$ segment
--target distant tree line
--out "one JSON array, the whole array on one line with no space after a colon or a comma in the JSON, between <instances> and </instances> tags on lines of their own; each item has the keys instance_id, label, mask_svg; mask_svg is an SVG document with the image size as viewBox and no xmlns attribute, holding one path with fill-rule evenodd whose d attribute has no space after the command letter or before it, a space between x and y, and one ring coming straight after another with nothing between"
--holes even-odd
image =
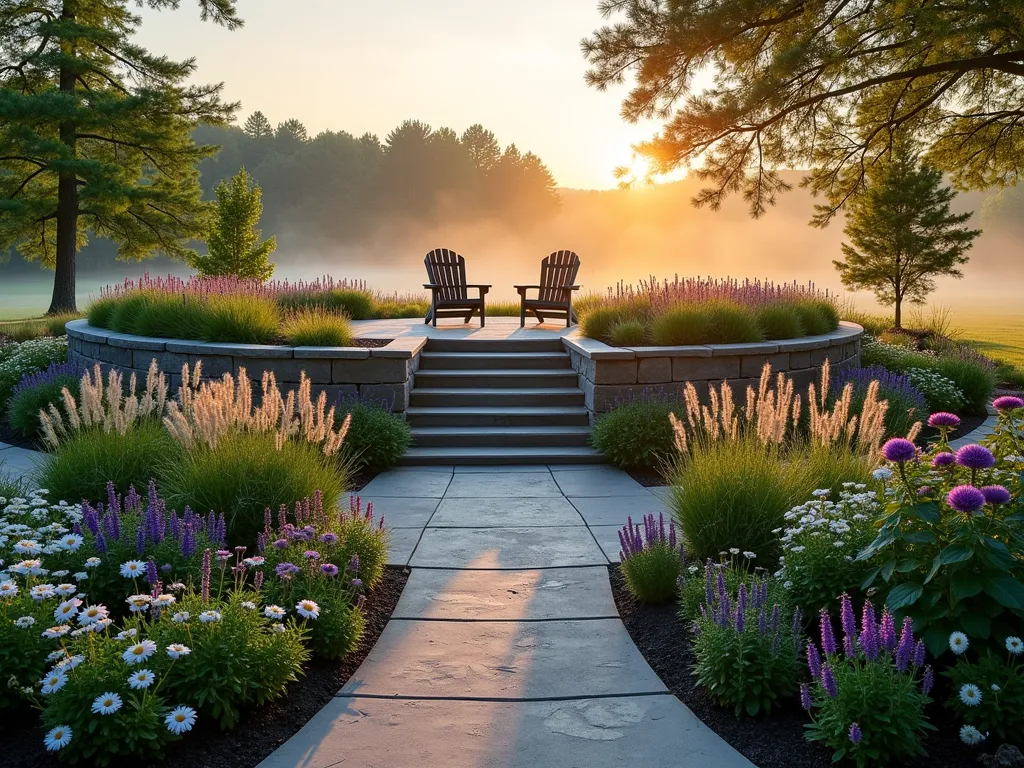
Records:
<instances>
[{"instance_id":1,"label":"distant tree line","mask_svg":"<svg viewBox=\"0 0 1024 768\"><path fill-rule=\"evenodd\" d=\"M220 153L200 163L201 183L208 199L219 183L245 168L262 190L264 211L262 225L267 232L288 235L293 242L296 235L339 242L355 242L382 225L441 220L451 223L489 218L524 227L557 213L560 202L556 182L539 157L530 152L522 153L513 143L503 149L493 133L477 123L460 134L449 128L434 129L418 120L405 121L382 140L368 133L358 138L346 132L323 132L309 139L305 125L291 118L276 127L259 111L245 119L242 128L201 126L193 134L197 143L221 145Z\"/></svg>"}]
</instances>

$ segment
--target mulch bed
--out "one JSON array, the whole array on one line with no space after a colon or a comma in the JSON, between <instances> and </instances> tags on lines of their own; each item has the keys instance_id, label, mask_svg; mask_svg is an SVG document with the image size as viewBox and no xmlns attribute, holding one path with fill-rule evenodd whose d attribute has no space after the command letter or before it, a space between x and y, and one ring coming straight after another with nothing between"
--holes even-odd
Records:
<instances>
[{"instance_id":1,"label":"mulch bed","mask_svg":"<svg viewBox=\"0 0 1024 768\"><path fill-rule=\"evenodd\" d=\"M695 659L689 638L689 631L679 617L677 604L654 606L641 603L633 598L617 565L610 565L609 570L615 604L630 636L646 660L671 692L678 698L702 721L759 768L823 768L832 765L831 750L819 744L812 744L804 739L804 726L808 719L795 697L791 705L769 716L737 719L730 710L720 707L697 685L691 673ZM900 768L966 768L978 765L979 750L968 748L958 740L959 723L953 721L945 708L932 704L929 713L932 722L939 730L926 737L925 746L931 757L899 761ZM946 679L938 674L933 699L937 702L945 699L949 692L943 689ZM994 752L999 744L993 741L986 744L985 752Z\"/></svg>"},{"instance_id":2,"label":"mulch bed","mask_svg":"<svg viewBox=\"0 0 1024 768\"><path fill-rule=\"evenodd\" d=\"M650 469L639 469L635 470L627 470L627 474L644 487L664 487L668 484L660 472Z\"/></svg>"},{"instance_id":3,"label":"mulch bed","mask_svg":"<svg viewBox=\"0 0 1024 768\"><path fill-rule=\"evenodd\" d=\"M346 683L374 646L395 608L409 575L408 569L388 567L380 584L368 597L365 631L360 649L340 662L313 659L306 665L304 676L290 685L285 696L265 706L245 711L237 727L227 732L221 732L213 721L200 719L195 729L181 741L171 746L165 759L155 764L161 768L253 768L304 726L306 722L325 706ZM3 768L56 768L63 764L45 752L36 712L26 707L24 711L6 714L0 721L0 742L3 746L3 756L0 761ZM138 768L148 765L137 760L126 760L116 764Z\"/></svg>"},{"instance_id":4,"label":"mulch bed","mask_svg":"<svg viewBox=\"0 0 1024 768\"><path fill-rule=\"evenodd\" d=\"M32 450L42 451L43 449L39 441L31 438L25 438L20 431L13 430L8 424L5 418L0 417L0 442L15 446Z\"/></svg>"}]
</instances>

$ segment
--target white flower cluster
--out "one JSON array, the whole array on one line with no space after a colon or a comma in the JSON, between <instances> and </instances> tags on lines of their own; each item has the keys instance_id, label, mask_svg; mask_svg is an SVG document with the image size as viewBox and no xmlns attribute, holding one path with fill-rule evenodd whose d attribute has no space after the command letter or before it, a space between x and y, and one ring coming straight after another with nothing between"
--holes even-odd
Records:
<instances>
[{"instance_id":1,"label":"white flower cluster","mask_svg":"<svg viewBox=\"0 0 1024 768\"><path fill-rule=\"evenodd\" d=\"M964 706L972 708L980 705L984 699L984 694L980 687L973 683L965 683L960 686L958 693L959 700ZM960 728L960 738L966 744L972 746L979 744L987 738L988 733L982 733L975 726L967 724ZM948 642L951 651L958 656L963 655L968 649L970 644L968 638L963 632L955 631L950 636ZM1017 657L1024 653L1024 642L1018 636L1008 636L1005 641L1005 648L1011 657ZM990 687L991 692L996 695L1003 689L994 682Z\"/></svg>"},{"instance_id":2,"label":"white flower cluster","mask_svg":"<svg viewBox=\"0 0 1024 768\"><path fill-rule=\"evenodd\" d=\"M792 509L785 514L786 527L775 529L774 533L779 534L784 554L780 559L781 568L775 574L787 589L793 586L787 571L792 561L802 559L801 554L809 550L827 551L826 557L851 561L856 557L858 544L854 541L863 538L863 533L870 530L872 520L880 508L880 502L876 493L863 484L855 483L844 483L838 502L828 499L828 490L815 491L813 499Z\"/></svg>"},{"instance_id":3,"label":"white flower cluster","mask_svg":"<svg viewBox=\"0 0 1024 768\"><path fill-rule=\"evenodd\" d=\"M37 489L24 497L0 498L0 582L8 580L12 574L40 576L49 574L42 566L41 557L68 552L77 552L83 544L82 536L74 533L74 525L82 519L82 507L62 501L53 505L46 499L47 489ZM59 577L65 574L50 574Z\"/></svg>"},{"instance_id":4,"label":"white flower cluster","mask_svg":"<svg viewBox=\"0 0 1024 768\"><path fill-rule=\"evenodd\" d=\"M955 382L935 371L922 368L910 368L906 374L915 388L923 394L931 410L951 410L955 411L966 403L966 398Z\"/></svg>"}]
</instances>

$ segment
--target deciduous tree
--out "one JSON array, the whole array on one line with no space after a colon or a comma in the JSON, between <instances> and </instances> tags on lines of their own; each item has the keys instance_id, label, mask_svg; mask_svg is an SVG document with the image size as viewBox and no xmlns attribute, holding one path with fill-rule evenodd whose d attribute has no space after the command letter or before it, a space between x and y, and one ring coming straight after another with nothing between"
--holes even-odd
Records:
<instances>
[{"instance_id":1,"label":"deciduous tree","mask_svg":"<svg viewBox=\"0 0 1024 768\"><path fill-rule=\"evenodd\" d=\"M216 215L214 227L207 240L208 254L192 256L189 263L203 275L228 275L265 281L272 276L275 265L269 262L269 256L276 248L276 241L274 237L261 241L261 232L257 227L262 212L261 191L243 167L229 182L223 180L217 187Z\"/></svg>"}]
</instances>

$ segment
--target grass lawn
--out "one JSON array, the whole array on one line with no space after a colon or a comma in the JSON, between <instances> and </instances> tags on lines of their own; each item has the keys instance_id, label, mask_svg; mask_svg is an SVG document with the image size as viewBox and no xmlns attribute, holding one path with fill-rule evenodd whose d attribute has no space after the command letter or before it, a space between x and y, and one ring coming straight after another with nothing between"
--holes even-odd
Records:
<instances>
[{"instance_id":1,"label":"grass lawn","mask_svg":"<svg viewBox=\"0 0 1024 768\"><path fill-rule=\"evenodd\" d=\"M960 337L974 344L986 355L1014 364L1018 369L1024 369L1024 308L1013 314L1005 312L985 312L957 311L954 316L954 327L960 331Z\"/></svg>"}]
</instances>

